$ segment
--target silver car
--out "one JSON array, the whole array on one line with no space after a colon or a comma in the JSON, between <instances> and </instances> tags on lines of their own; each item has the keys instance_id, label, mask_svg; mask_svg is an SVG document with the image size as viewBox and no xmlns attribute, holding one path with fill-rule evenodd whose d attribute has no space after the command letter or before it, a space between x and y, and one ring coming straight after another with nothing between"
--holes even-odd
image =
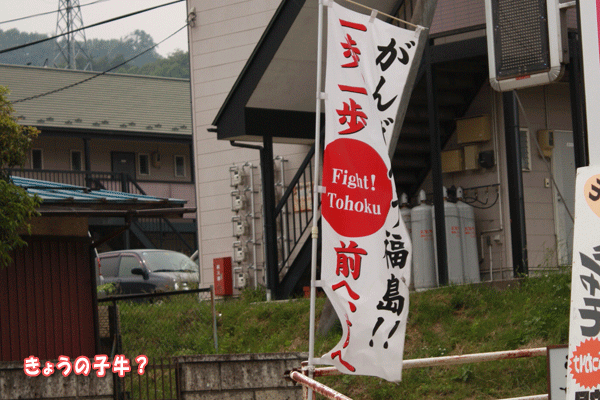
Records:
<instances>
[{"instance_id":1,"label":"silver car","mask_svg":"<svg viewBox=\"0 0 600 400\"><path fill-rule=\"evenodd\" d=\"M186 290L192 287L197 288L199 283L199 269L197 264L184 254L168 250L140 249L138 250L124 250L99 253L97 260L98 276L99 274L98 285L115 283L116 294L153 293L177 290Z\"/></svg>"}]
</instances>

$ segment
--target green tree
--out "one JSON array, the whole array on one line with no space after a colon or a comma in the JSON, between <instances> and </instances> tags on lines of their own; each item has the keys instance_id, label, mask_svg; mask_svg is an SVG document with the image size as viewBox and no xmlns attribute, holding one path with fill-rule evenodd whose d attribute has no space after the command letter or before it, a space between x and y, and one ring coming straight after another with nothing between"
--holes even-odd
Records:
<instances>
[{"instance_id":1,"label":"green tree","mask_svg":"<svg viewBox=\"0 0 600 400\"><path fill-rule=\"evenodd\" d=\"M146 75L179 78L190 78L189 54L181 50L177 50L166 57L146 64L140 67L126 65L119 68L112 72L128 74Z\"/></svg>"},{"instance_id":2,"label":"green tree","mask_svg":"<svg viewBox=\"0 0 600 400\"><path fill-rule=\"evenodd\" d=\"M22 188L15 185L11 182L7 168L22 167L27 159L27 152L31 146L33 139L37 137L39 131L33 127L19 125L12 115L14 111L12 104L5 98L9 92L7 88L0 86L0 214L0 267L6 266L11 262L10 251L26 244L19 234L24 231L30 232L31 227L28 222L32 217L38 215L36 209L42 201L37 197L32 197Z\"/></svg>"}]
</instances>

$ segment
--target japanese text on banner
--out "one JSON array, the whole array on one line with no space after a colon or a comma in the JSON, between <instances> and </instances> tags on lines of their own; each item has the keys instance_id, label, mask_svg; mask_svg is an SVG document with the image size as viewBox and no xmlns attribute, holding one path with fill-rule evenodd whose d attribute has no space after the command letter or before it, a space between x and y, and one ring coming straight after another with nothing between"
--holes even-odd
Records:
<instances>
[{"instance_id":1,"label":"japanese text on banner","mask_svg":"<svg viewBox=\"0 0 600 400\"><path fill-rule=\"evenodd\" d=\"M417 37L415 33L346 9L334 3L328 9L328 46L326 80L326 130L322 185L327 189L322 198L323 236L321 279L324 289L342 322L343 336L335 348L320 358L320 362L333 365L344 373L378 376L391 381L400 381L408 304L408 284L410 277L411 246L408 233L399 214L398 202L388 152L389 136L393 130L400 99L414 54Z\"/></svg>"}]
</instances>

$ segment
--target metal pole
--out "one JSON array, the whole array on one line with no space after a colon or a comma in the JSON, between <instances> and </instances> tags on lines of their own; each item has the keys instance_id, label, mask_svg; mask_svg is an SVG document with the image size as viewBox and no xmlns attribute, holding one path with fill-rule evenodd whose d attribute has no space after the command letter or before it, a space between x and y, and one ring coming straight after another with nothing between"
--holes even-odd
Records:
<instances>
[{"instance_id":1,"label":"metal pole","mask_svg":"<svg viewBox=\"0 0 600 400\"><path fill-rule=\"evenodd\" d=\"M290 378L295 381L298 382L312 390L330 399L339 400L352 400L352 399L308 377L297 371L292 371L290 374ZM309 399L311 395L309 392Z\"/></svg>"},{"instance_id":2,"label":"metal pole","mask_svg":"<svg viewBox=\"0 0 600 400\"><path fill-rule=\"evenodd\" d=\"M434 222L437 256L439 285L443 286L448 284L448 268L444 209L442 168L441 163L441 146L440 133L436 95L436 89L431 60L431 47L427 45L426 54L426 74L429 124L431 163L431 171L433 184L435 220Z\"/></svg>"},{"instance_id":3,"label":"metal pole","mask_svg":"<svg viewBox=\"0 0 600 400\"><path fill-rule=\"evenodd\" d=\"M584 97L585 99L585 90L582 79L581 58L581 46L580 35L576 32L569 32L568 37L570 61L569 64L569 81L571 108L575 162L577 168L588 166L587 135L586 131L587 127Z\"/></svg>"},{"instance_id":4,"label":"metal pole","mask_svg":"<svg viewBox=\"0 0 600 400\"><path fill-rule=\"evenodd\" d=\"M255 201L254 173L254 167L252 163L246 163L249 167L250 180L251 206L252 235L253 253L254 282L254 289L257 289L258 285L258 277L257 254L256 231Z\"/></svg>"},{"instance_id":5,"label":"metal pole","mask_svg":"<svg viewBox=\"0 0 600 400\"><path fill-rule=\"evenodd\" d=\"M213 317L213 335L215 350L216 353L218 353L218 345L217 326L217 322L215 306L214 295L214 289L213 285L210 285L211 306Z\"/></svg>"},{"instance_id":6,"label":"metal pole","mask_svg":"<svg viewBox=\"0 0 600 400\"><path fill-rule=\"evenodd\" d=\"M321 78L322 74L323 30L323 0L319 0L318 9L317 67L316 86L316 102L315 125L315 166L313 200L312 240L311 259L310 303L309 330L309 343L308 374L312 377L314 354L316 306L316 276L319 230L318 232L319 209L319 201L318 201L320 182L320 166L321 148L320 147L322 86ZM313 398L312 389L309 388L308 395L309 400Z\"/></svg>"},{"instance_id":7,"label":"metal pole","mask_svg":"<svg viewBox=\"0 0 600 400\"><path fill-rule=\"evenodd\" d=\"M261 153L263 174L263 193L264 197L263 202L264 205L263 214L265 230L265 245L266 256L265 265L268 278L268 286L272 294L275 298L279 298L279 271L278 271L275 214L275 206L273 153L273 138L271 133L265 132L263 139L263 149Z\"/></svg>"},{"instance_id":8,"label":"metal pole","mask_svg":"<svg viewBox=\"0 0 600 400\"><path fill-rule=\"evenodd\" d=\"M528 274L528 262L525 218L523 185L522 178L522 162L520 152L520 138L518 105L514 91L503 92L503 106L505 133L507 172L509 195L509 201L511 237L513 264L513 275L517 277Z\"/></svg>"},{"instance_id":9,"label":"metal pole","mask_svg":"<svg viewBox=\"0 0 600 400\"><path fill-rule=\"evenodd\" d=\"M457 365L471 363L494 361L522 358L547 356L547 347L526 349L503 351L471 354L451 356L425 358L419 359L403 360L403 369L409 369L439 366ZM333 376L342 375L335 367L326 367L324 368L318 368L314 370L314 377Z\"/></svg>"}]
</instances>

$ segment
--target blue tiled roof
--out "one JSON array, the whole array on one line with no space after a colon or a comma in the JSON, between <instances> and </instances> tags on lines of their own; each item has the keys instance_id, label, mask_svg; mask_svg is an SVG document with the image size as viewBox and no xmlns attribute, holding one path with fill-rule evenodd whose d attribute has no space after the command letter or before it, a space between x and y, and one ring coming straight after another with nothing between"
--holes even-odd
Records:
<instances>
[{"instance_id":1,"label":"blue tiled roof","mask_svg":"<svg viewBox=\"0 0 600 400\"><path fill-rule=\"evenodd\" d=\"M42 199L44 204L76 203L85 204L95 203L106 204L120 204L165 203L171 205L183 205L188 201L184 200L169 198L163 198L146 195L128 193L105 190L92 190L85 187L40 180L25 178L11 175L11 179L14 184L27 190L31 195L36 194Z\"/></svg>"}]
</instances>

